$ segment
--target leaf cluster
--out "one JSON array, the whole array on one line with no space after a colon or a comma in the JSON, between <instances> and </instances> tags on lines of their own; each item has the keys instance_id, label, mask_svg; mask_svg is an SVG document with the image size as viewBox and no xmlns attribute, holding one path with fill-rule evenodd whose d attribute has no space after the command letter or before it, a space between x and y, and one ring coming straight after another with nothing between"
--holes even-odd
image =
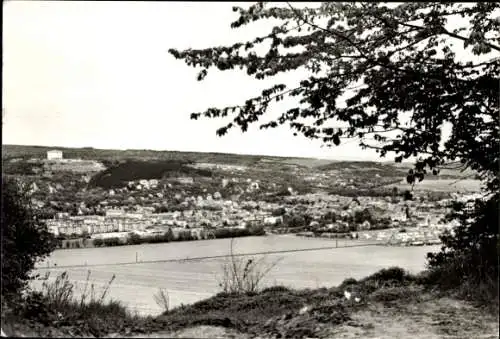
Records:
<instances>
[{"instance_id":1,"label":"leaf cluster","mask_svg":"<svg viewBox=\"0 0 500 339\"><path fill-rule=\"evenodd\" d=\"M234 7L240 17L230 25L237 28L262 20L273 19L276 24L267 35L225 46L179 51L172 48L169 53L193 67L203 67L198 80L206 78L210 67L225 71L236 69L246 70L248 76L263 79L302 68L309 70L309 75L293 88L280 82L262 91L260 95L247 99L243 105L218 108L212 107L203 112L191 114L191 119L232 117L232 121L216 130L220 137L237 126L245 133L251 124L259 123L261 129L272 128L288 124L295 134L322 141L328 147L339 145L347 139L358 139L360 147L376 149L382 157L394 153L396 162L420 156L413 173L408 173L408 181L412 183L423 179L428 169L436 173L449 162L461 161L461 168L470 168L479 172L483 179L489 180L491 188L499 185L493 177L498 167L499 151L498 147L500 92L499 70L500 34L500 22L495 16L500 6L496 3L405 3L397 5L378 3L325 3L313 8L295 8L291 3L273 7L261 2L247 8ZM271 121L262 121L272 104L288 98L298 104ZM458 42L469 55L492 56L489 60L482 62L463 61L456 55ZM442 130L445 123L451 124L453 130L447 141L443 139ZM257 54L256 47L269 45L266 53ZM458 18L463 22L450 28L450 23Z\"/></svg>"}]
</instances>

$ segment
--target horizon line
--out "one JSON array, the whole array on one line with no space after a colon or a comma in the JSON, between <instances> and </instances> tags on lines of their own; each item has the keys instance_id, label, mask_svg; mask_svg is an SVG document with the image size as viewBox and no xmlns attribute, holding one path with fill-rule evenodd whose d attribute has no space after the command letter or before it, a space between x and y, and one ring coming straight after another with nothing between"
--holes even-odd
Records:
<instances>
[{"instance_id":1,"label":"horizon line","mask_svg":"<svg viewBox=\"0 0 500 339\"><path fill-rule=\"evenodd\" d=\"M392 163L395 161L381 158L378 160L374 160L358 158L348 158L344 157L330 158L315 157L295 156L276 155L266 154L233 153L212 151L195 151L179 150L157 149L135 148L103 148L91 146L57 146L51 145L29 144L6 144L2 143L2 146L21 146L38 147L59 149L91 149L98 150L121 151L140 151L163 152L193 153L229 155L233 155L261 157L291 158L300 159L320 160L333 161L343 161L385 163L389 162ZM403 161L403 163L412 161Z\"/></svg>"}]
</instances>

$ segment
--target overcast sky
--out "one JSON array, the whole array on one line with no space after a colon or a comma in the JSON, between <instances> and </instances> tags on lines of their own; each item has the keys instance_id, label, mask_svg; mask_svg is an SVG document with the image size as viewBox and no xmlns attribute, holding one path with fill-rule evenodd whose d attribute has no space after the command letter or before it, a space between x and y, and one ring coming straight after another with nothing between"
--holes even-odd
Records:
<instances>
[{"instance_id":1,"label":"overcast sky","mask_svg":"<svg viewBox=\"0 0 500 339\"><path fill-rule=\"evenodd\" d=\"M269 82L251 79L241 73L211 71L204 82L196 82L197 71L167 53L168 48L200 48L228 44L266 32L266 27L253 25L235 31L228 26L238 15L230 10L234 3L170 2L124 2L4 1L3 18L3 107L5 111L3 125L3 143L77 147L118 148L219 152L347 159L378 159L375 152L361 150L354 141L335 148L322 148L320 142L293 136L287 127L260 131L257 125L244 134L235 129L221 139L215 135L216 129L224 124L221 120L189 120L189 113L202 111L209 107L237 104L260 92ZM283 77L283 81L295 81L304 75L295 73Z\"/></svg>"}]
</instances>

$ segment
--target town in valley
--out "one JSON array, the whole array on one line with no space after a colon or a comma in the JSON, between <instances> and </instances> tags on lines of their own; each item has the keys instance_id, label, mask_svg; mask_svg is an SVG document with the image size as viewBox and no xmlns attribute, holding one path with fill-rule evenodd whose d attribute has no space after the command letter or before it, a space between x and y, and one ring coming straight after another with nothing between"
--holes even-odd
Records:
<instances>
[{"instance_id":1,"label":"town in valley","mask_svg":"<svg viewBox=\"0 0 500 339\"><path fill-rule=\"evenodd\" d=\"M335 161L316 159L248 156L225 154L191 154L187 152L123 151L94 150L90 148L62 150L39 147L4 145L4 173L16 178L32 197L33 206L40 211L50 231L56 235L61 249L125 244L130 243L184 240L200 240L223 237L290 233L300 237L356 238L398 246L439 244L439 235L445 230L452 230L454 224L443 220L453 199L469 199L478 196L479 183L459 171L445 170L439 175L430 175L422 184L408 185L405 178L410 165L378 162Z\"/></svg>"}]
</instances>

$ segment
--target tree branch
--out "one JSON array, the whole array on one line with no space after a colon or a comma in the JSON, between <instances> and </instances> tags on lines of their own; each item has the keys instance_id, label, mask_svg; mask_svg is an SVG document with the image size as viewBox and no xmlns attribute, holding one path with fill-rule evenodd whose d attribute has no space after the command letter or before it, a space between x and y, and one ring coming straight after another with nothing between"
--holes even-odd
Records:
<instances>
[{"instance_id":1,"label":"tree branch","mask_svg":"<svg viewBox=\"0 0 500 339\"><path fill-rule=\"evenodd\" d=\"M398 72L402 72L404 73L423 76L423 74L409 69L403 69L390 65L388 60L384 63L380 61L369 56L367 52L363 50L360 46L347 37L341 33L334 30L329 30L318 25L310 22L303 18L301 14L288 2L287 4L291 9L298 19L311 26L315 28L342 39L347 42L359 52L361 57L376 65ZM419 29L423 28L423 27L406 24L410 27ZM433 78L439 78L434 76ZM441 80L441 78L438 79Z\"/></svg>"},{"instance_id":2,"label":"tree branch","mask_svg":"<svg viewBox=\"0 0 500 339\"><path fill-rule=\"evenodd\" d=\"M465 37L459 35L452 32L450 32L443 27L441 27L441 33L445 34L451 37L464 41L469 41L469 39ZM500 52L500 46L497 46L488 42L484 41L483 43L490 48Z\"/></svg>"},{"instance_id":3,"label":"tree branch","mask_svg":"<svg viewBox=\"0 0 500 339\"><path fill-rule=\"evenodd\" d=\"M469 39L447 30L442 26L438 26L440 27L436 27L439 29L437 33L440 34L444 34L457 39L464 41L469 41ZM429 27L424 26L420 26L404 22L394 19L394 22L400 25L420 30L424 30L428 28ZM492 49L499 51L500 51L500 47L485 41L485 45L486 45ZM385 23L387 23L386 20L378 16L374 15L376 17L380 20Z\"/></svg>"}]
</instances>

